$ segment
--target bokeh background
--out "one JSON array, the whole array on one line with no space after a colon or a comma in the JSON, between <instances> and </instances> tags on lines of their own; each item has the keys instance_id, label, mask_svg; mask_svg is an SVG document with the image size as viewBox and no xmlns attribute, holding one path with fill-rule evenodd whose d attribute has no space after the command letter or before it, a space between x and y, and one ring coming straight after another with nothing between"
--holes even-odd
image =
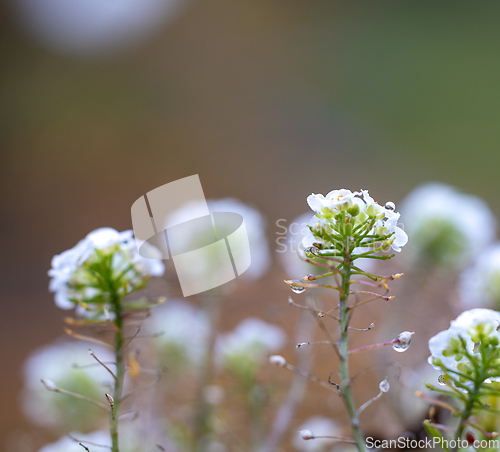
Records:
<instances>
[{"instance_id":1,"label":"bokeh background","mask_svg":"<svg viewBox=\"0 0 500 452\"><path fill-rule=\"evenodd\" d=\"M498 3L444 2L254 0L250 2L183 0L163 14L151 31L126 48L84 51L46 44L30 26L26 16L32 2L15 0L0 5L0 93L1 248L0 323L1 364L0 445L14 432L31 429L18 407L22 362L32 349L61 335L63 314L54 305L46 274L52 256L70 247L96 227L109 226L121 230L131 228L130 207L139 196L160 185L193 174L199 173L207 198L234 197L259 209L268 219L268 237L274 251L278 218L291 219L307 210L305 199L310 192L325 193L334 188L368 188L377 199L399 201L415 186L427 180L445 181L484 198L498 216L500 209L498 190L500 102L500 36ZM239 291L237 300L229 305L225 321L229 325L248 315L263 315L286 305L289 289L281 282L286 275L275 257L272 269L260 284Z\"/></svg>"}]
</instances>

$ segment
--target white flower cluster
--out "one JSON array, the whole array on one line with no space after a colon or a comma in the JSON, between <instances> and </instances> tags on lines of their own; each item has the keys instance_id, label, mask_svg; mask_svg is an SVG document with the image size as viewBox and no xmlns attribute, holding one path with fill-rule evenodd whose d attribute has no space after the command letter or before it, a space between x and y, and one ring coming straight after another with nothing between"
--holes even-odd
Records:
<instances>
[{"instance_id":1,"label":"white flower cluster","mask_svg":"<svg viewBox=\"0 0 500 452\"><path fill-rule=\"evenodd\" d=\"M102 451L111 449L111 440L109 431L99 430L88 433L73 432L62 437L58 440L42 447L38 452L84 452L84 448L78 444L81 442L92 452ZM127 427L120 430L120 452L156 452L161 450L155 442L162 443L162 435L157 432L155 426L148 426L144 428L136 423L134 424L128 424Z\"/></svg>"},{"instance_id":2,"label":"white flower cluster","mask_svg":"<svg viewBox=\"0 0 500 452\"><path fill-rule=\"evenodd\" d=\"M330 191L326 196L319 194L311 194L307 199L308 206L316 213L309 223L312 229L303 239L303 245L306 249L318 243L327 248L332 244L322 236L322 232L342 235L346 225L339 220L343 213L352 228L361 227L365 225L371 225L370 229L362 232L367 235L386 236L391 236L387 242L387 247L391 246L396 251L401 251L401 247L407 243L408 238L405 232L397 226L400 214L394 210L396 206L390 202L386 203L385 207L378 204L369 194L367 190L361 190L361 192L352 192L346 189ZM362 248L354 251L354 255L367 250Z\"/></svg>"},{"instance_id":3,"label":"white flower cluster","mask_svg":"<svg viewBox=\"0 0 500 452\"><path fill-rule=\"evenodd\" d=\"M434 368L442 370L449 369L456 372L468 373L471 369L470 359L467 354L478 359L483 359L477 346L488 346L497 347L500 342L500 334L498 330L500 326L500 313L489 309L482 309L478 308L463 312L456 320L451 322L450 328L437 334L429 340L429 347L431 354L428 361ZM466 347L464 350L461 340L465 341ZM497 358L499 355L496 350Z\"/></svg>"},{"instance_id":4,"label":"white flower cluster","mask_svg":"<svg viewBox=\"0 0 500 452\"><path fill-rule=\"evenodd\" d=\"M150 259L139 256L131 230L119 232L111 228L100 228L90 233L74 247L52 258L52 267L48 273L51 278L49 290L55 293L55 302L59 308L68 309L75 307L75 302L71 300L85 301L99 296L101 292L95 285L95 277L88 269L88 265L98 260L97 251L107 257L111 257L112 277L121 277L127 284L129 288L140 286L148 276L161 276L164 272L164 266L160 258L160 252L146 242L143 246L149 246L148 255L159 257L155 259Z\"/></svg>"},{"instance_id":5,"label":"white flower cluster","mask_svg":"<svg viewBox=\"0 0 500 452\"><path fill-rule=\"evenodd\" d=\"M247 271L241 276L245 279L257 279L263 276L269 268L271 260L268 242L265 231L266 224L265 219L259 211L233 198L206 200L210 213L225 212L237 213L243 217L248 235L251 257L251 264ZM191 269L202 278L217 278L219 270L217 263L225 259L227 254L221 256L215 247L211 259L197 262L197 267ZM200 224L191 225L185 235L177 234L176 240L183 244L180 248L193 249L203 245L197 244L200 237L205 237L207 231L202 223ZM168 219L173 223L183 222L185 218L192 218L192 212L198 212L203 206L195 201L184 205L172 213ZM217 232L218 240L234 232L234 226L230 220L223 220L218 225ZM231 253L238 255L239 250L235 247Z\"/></svg>"},{"instance_id":6,"label":"white flower cluster","mask_svg":"<svg viewBox=\"0 0 500 452\"><path fill-rule=\"evenodd\" d=\"M52 443L43 446L38 452L81 452L85 450L73 438L83 441L86 445L88 441L90 447L96 444L101 445L106 449L110 449L110 437L109 432L101 431L96 431L87 434L83 434L78 432L72 432L71 437L67 435Z\"/></svg>"},{"instance_id":7,"label":"white flower cluster","mask_svg":"<svg viewBox=\"0 0 500 452\"><path fill-rule=\"evenodd\" d=\"M454 187L439 183L427 183L413 190L401 204L401 211L404 217L405 230L413 238L407 254L414 259L425 259L450 268L459 268L466 264L472 258L494 240L496 228L496 220L485 202L477 197L458 192Z\"/></svg>"},{"instance_id":8,"label":"white flower cluster","mask_svg":"<svg viewBox=\"0 0 500 452\"><path fill-rule=\"evenodd\" d=\"M169 301L154 310L154 314L148 322L146 328L152 333L163 333L153 339L152 344L157 351L160 364L166 367L171 371L180 371L190 366L195 367L202 363L209 332L209 321L204 311L197 309L183 301Z\"/></svg>"},{"instance_id":9,"label":"white flower cluster","mask_svg":"<svg viewBox=\"0 0 500 452\"><path fill-rule=\"evenodd\" d=\"M101 366L97 365L88 352L88 347L84 344L66 340L59 340L54 343L37 350L26 360L24 367L24 388L22 394L22 402L23 410L27 417L37 424L42 426L51 428L86 429L95 427L107 417L103 411L87 402L76 400L69 396L49 391L47 387L52 388L56 387L83 395L98 400L102 399L103 395L106 391L106 386L113 383L110 374ZM93 343L92 349L99 359L104 362L114 362L114 357L110 350ZM74 364L81 366L91 365L88 367L74 368ZM45 382L45 386L41 382L42 378Z\"/></svg>"},{"instance_id":10,"label":"white flower cluster","mask_svg":"<svg viewBox=\"0 0 500 452\"><path fill-rule=\"evenodd\" d=\"M500 309L500 242L483 251L478 257L474 265L463 272L460 279L460 296L462 306L469 308L482 306Z\"/></svg>"}]
</instances>

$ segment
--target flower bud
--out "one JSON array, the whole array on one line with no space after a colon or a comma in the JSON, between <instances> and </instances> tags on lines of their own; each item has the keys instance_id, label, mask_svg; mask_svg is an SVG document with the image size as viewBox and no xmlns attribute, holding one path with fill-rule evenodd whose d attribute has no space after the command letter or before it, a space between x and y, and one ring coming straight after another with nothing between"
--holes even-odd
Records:
<instances>
[{"instance_id":1,"label":"flower bud","mask_svg":"<svg viewBox=\"0 0 500 452\"><path fill-rule=\"evenodd\" d=\"M114 399L112 395L107 393L106 392L105 396L107 400L111 407L115 406L114 405Z\"/></svg>"},{"instance_id":2,"label":"flower bud","mask_svg":"<svg viewBox=\"0 0 500 452\"><path fill-rule=\"evenodd\" d=\"M304 440L310 440L315 438L313 432L310 430L306 430L308 429L299 431L299 433L300 437Z\"/></svg>"},{"instance_id":3,"label":"flower bud","mask_svg":"<svg viewBox=\"0 0 500 452\"><path fill-rule=\"evenodd\" d=\"M360 210L358 205L353 203L347 210L347 211L350 215L354 217L357 216Z\"/></svg>"},{"instance_id":4,"label":"flower bud","mask_svg":"<svg viewBox=\"0 0 500 452\"><path fill-rule=\"evenodd\" d=\"M42 379L41 381L44 385L49 391L55 391L57 388L56 384L51 380L46 379Z\"/></svg>"},{"instance_id":5,"label":"flower bud","mask_svg":"<svg viewBox=\"0 0 500 452\"><path fill-rule=\"evenodd\" d=\"M279 355L273 355L269 357L269 362L274 365L279 367L283 367L287 364L285 358Z\"/></svg>"}]
</instances>

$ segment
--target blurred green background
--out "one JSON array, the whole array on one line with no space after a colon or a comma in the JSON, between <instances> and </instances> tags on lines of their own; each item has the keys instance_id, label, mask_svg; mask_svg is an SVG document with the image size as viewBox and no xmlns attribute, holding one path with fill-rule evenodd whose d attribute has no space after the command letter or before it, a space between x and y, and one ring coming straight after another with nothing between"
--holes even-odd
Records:
<instances>
[{"instance_id":1,"label":"blurred green background","mask_svg":"<svg viewBox=\"0 0 500 452\"><path fill-rule=\"evenodd\" d=\"M304 1L299 0L193 1L187 2L153 37L125 54L96 58L58 55L45 49L24 30L10 2L1 7L0 134L0 185L2 194L0 316L0 341L2 350L0 444L16 429L29 429L18 408L22 362L34 347L61 335L63 314L53 304L46 275L52 256L72 246L91 230L105 225L121 230L131 227L130 206L140 195L163 184L198 172L208 198L233 196L260 209L269 220L268 239L275 240L277 218L291 219L307 210L305 199L310 192L325 193L334 188L369 189L377 199L399 201L418 183L430 180L445 181L486 199L495 213L500 215L500 203L497 197L500 132L500 4L496 2ZM261 290L250 292L232 307L241 316L286 299L288 294L277 259Z\"/></svg>"}]
</instances>

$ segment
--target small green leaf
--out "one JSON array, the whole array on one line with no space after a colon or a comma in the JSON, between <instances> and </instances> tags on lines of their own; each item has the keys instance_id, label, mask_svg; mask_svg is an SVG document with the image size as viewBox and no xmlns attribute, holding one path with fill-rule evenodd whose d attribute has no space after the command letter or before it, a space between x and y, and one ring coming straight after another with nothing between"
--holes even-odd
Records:
<instances>
[{"instance_id":1,"label":"small green leaf","mask_svg":"<svg viewBox=\"0 0 500 452\"><path fill-rule=\"evenodd\" d=\"M440 439L440 442L441 446L444 444L443 440L446 440L445 439L442 433L436 428L430 424L429 420L424 420L423 422L423 426L427 432L432 438L436 438ZM445 447L442 447L444 450L448 451L449 449Z\"/></svg>"}]
</instances>

